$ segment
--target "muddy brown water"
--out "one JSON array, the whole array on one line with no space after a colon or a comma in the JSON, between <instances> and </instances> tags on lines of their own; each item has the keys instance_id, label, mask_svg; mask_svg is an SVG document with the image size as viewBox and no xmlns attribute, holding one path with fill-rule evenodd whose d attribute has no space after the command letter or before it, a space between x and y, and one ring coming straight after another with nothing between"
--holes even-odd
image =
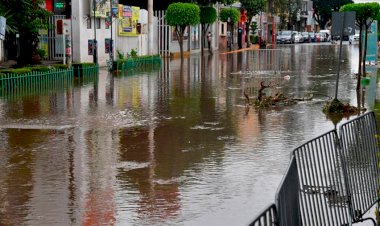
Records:
<instances>
[{"instance_id":1,"label":"muddy brown water","mask_svg":"<svg viewBox=\"0 0 380 226\"><path fill-rule=\"evenodd\" d=\"M339 45L304 45L280 46L274 59L268 52L245 52L202 57L195 55L183 61L163 61L162 68L114 76L102 69L98 79L62 89L5 96L0 97L0 225L247 225L260 211L274 200L276 190L285 171L293 149L311 139L334 128L334 124L322 113L322 108L328 97L334 96L336 67ZM267 95L280 92L289 97L302 97L311 92L315 94L313 100L292 105L259 110L245 105L244 90L254 99L261 81L271 85ZM357 69L357 46L344 45L339 97L355 105L356 101L354 73ZM370 109L373 104L373 95L368 92L367 104ZM282 71L269 70L279 63Z\"/></svg>"}]
</instances>

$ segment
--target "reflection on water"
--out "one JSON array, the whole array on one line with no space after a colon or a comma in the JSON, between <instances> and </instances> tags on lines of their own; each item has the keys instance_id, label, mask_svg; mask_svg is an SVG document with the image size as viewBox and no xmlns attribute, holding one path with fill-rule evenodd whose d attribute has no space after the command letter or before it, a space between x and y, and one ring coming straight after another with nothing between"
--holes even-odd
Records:
<instances>
[{"instance_id":1,"label":"reflection on water","mask_svg":"<svg viewBox=\"0 0 380 226\"><path fill-rule=\"evenodd\" d=\"M291 150L304 142L333 128L333 123L326 118L321 110L326 100L334 94L338 47L333 45L296 45L282 48L273 59L273 52L249 52L201 57L193 56L183 62L167 60L160 69L128 75L111 75L102 69L98 79L53 92L0 99L0 225L234 225L245 225L263 208L274 199L274 194L288 163ZM272 84L267 95L280 92L293 97L302 97L309 92L316 94L313 101L300 102L296 105L257 110L251 107L248 112L245 105L244 90L254 99L261 81ZM355 81L352 74L356 71L357 47L346 45L343 50L343 59L339 92L340 99L355 103ZM271 65L267 61L282 65L281 70L271 74ZM373 97L366 98L373 103Z\"/></svg>"}]
</instances>

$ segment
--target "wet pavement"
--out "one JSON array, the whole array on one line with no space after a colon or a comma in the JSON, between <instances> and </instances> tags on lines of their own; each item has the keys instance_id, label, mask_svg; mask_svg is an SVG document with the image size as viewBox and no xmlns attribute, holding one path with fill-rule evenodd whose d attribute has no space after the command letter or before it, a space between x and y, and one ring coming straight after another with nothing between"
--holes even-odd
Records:
<instances>
[{"instance_id":1,"label":"wet pavement","mask_svg":"<svg viewBox=\"0 0 380 226\"><path fill-rule=\"evenodd\" d=\"M184 61L163 61L162 68L119 75L112 75L101 69L99 77L58 89L46 89L28 93L16 94L0 97L0 225L246 225L265 207L274 200L274 195L289 161L291 151L303 143L334 128L334 124L321 112L328 97L334 97L336 68L339 45L283 45L276 50L250 51L201 57L196 55ZM357 45L344 45L338 98L356 105L356 81L353 74L357 71ZM267 95L282 93L289 97L301 98L313 93L313 101L303 101L291 106L281 106L265 109L247 108L244 92L253 100L257 95L261 82L268 84ZM366 108L375 108L376 85L376 75L366 91Z\"/></svg>"}]
</instances>

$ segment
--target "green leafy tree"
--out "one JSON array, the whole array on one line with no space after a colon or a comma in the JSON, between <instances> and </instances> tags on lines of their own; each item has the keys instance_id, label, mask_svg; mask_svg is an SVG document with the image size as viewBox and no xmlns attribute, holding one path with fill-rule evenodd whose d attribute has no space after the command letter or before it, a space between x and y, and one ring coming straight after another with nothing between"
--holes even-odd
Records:
<instances>
[{"instance_id":1,"label":"green leafy tree","mask_svg":"<svg viewBox=\"0 0 380 226\"><path fill-rule=\"evenodd\" d=\"M353 11L356 12L356 26L360 28L359 39L359 64L357 80L357 90L360 90L360 86L361 76L366 76L365 63L366 58L367 40L368 28L379 13L380 9L380 5L377 3L351 3L341 7L340 11L343 12ZM362 41L363 31L365 34L365 43L363 47L363 39Z\"/></svg>"},{"instance_id":2,"label":"green leafy tree","mask_svg":"<svg viewBox=\"0 0 380 226\"><path fill-rule=\"evenodd\" d=\"M211 6L213 4L217 3L217 2L229 5L237 1L235 0L197 0L193 2L197 2L200 6Z\"/></svg>"},{"instance_id":3,"label":"green leafy tree","mask_svg":"<svg viewBox=\"0 0 380 226\"><path fill-rule=\"evenodd\" d=\"M240 17L240 13L237 9L233 8L222 8L220 12L219 17L222 22L228 22L229 18L231 23L233 25L234 25L238 22Z\"/></svg>"},{"instance_id":4,"label":"green leafy tree","mask_svg":"<svg viewBox=\"0 0 380 226\"><path fill-rule=\"evenodd\" d=\"M12 10L5 8L7 7L1 6L0 7L0 16L2 16L6 18L6 33L11 34L15 34L17 31L17 26L15 18L15 14L10 11Z\"/></svg>"},{"instance_id":5,"label":"green leafy tree","mask_svg":"<svg viewBox=\"0 0 380 226\"><path fill-rule=\"evenodd\" d=\"M180 3L173 3L168 6L167 11L165 17L168 24L174 27L175 27L176 36L177 36L180 48L181 59L183 59L183 40L185 30L187 26L191 25L195 25L200 23L200 9L198 5L190 3L182 3L178 2Z\"/></svg>"},{"instance_id":6,"label":"green leafy tree","mask_svg":"<svg viewBox=\"0 0 380 226\"><path fill-rule=\"evenodd\" d=\"M354 2L351 0L313 0L313 12L314 10L313 16L316 21L317 21L321 28L325 28L326 24L331 20L332 13L333 11L337 12L342 6Z\"/></svg>"},{"instance_id":7,"label":"green leafy tree","mask_svg":"<svg viewBox=\"0 0 380 226\"><path fill-rule=\"evenodd\" d=\"M264 11L266 0L240 0L241 3L243 8L247 11L246 31L247 37L249 37L250 31L250 24L252 17L259 13L259 12ZM250 46L250 40L251 39L247 38L247 45Z\"/></svg>"},{"instance_id":8,"label":"green leafy tree","mask_svg":"<svg viewBox=\"0 0 380 226\"><path fill-rule=\"evenodd\" d=\"M210 25L214 23L216 21L217 17L217 12L215 8L208 6L204 6L200 7L200 19L202 34L201 50L203 56L204 48L204 43L205 37Z\"/></svg>"},{"instance_id":9,"label":"green leafy tree","mask_svg":"<svg viewBox=\"0 0 380 226\"><path fill-rule=\"evenodd\" d=\"M270 12L271 12L278 15L280 17L281 25L281 29L286 29L290 30L294 27L293 26L297 21L297 15L299 11L300 9L301 11L301 0L273 0L269 2L271 3Z\"/></svg>"},{"instance_id":10,"label":"green leafy tree","mask_svg":"<svg viewBox=\"0 0 380 226\"><path fill-rule=\"evenodd\" d=\"M20 35L19 39L20 45L20 55L17 61L18 65L30 64L34 63L33 57L37 55L37 51L39 39L39 30L48 28L48 18L51 14L40 6L45 2L42 0L0 0L0 10L10 21L6 22L10 24L7 27L7 32L11 34L17 31Z\"/></svg>"}]
</instances>

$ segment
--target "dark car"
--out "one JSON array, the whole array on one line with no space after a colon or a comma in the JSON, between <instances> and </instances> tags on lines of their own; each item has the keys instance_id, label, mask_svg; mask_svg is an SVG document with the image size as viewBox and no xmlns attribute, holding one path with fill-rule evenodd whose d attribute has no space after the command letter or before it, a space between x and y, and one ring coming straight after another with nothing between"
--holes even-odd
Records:
<instances>
[{"instance_id":1,"label":"dark car","mask_svg":"<svg viewBox=\"0 0 380 226\"><path fill-rule=\"evenodd\" d=\"M310 38L310 34L307 32L301 32L301 34L303 37L303 42L307 42L307 43L311 42Z\"/></svg>"},{"instance_id":2,"label":"dark car","mask_svg":"<svg viewBox=\"0 0 380 226\"><path fill-rule=\"evenodd\" d=\"M314 32L309 32L310 42L316 42L316 36Z\"/></svg>"},{"instance_id":3,"label":"dark car","mask_svg":"<svg viewBox=\"0 0 380 226\"><path fill-rule=\"evenodd\" d=\"M283 30L285 31L280 31L276 38L276 43L280 43L278 44L285 43L294 43L294 33L292 31L288 30Z\"/></svg>"}]
</instances>

